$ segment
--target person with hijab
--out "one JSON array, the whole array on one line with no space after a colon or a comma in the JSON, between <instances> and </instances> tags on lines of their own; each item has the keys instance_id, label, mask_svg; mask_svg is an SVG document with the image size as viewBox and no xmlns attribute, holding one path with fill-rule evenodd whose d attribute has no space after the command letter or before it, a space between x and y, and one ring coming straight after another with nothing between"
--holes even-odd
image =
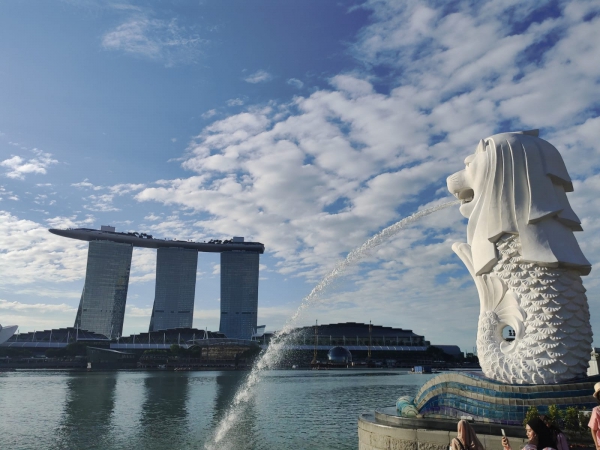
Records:
<instances>
[{"instance_id":1,"label":"person with hijab","mask_svg":"<svg viewBox=\"0 0 600 450\"><path fill-rule=\"evenodd\" d=\"M529 442L524 446L522 450L556 450L556 446L550 430L540 418L538 417L530 420L525 427L527 436ZM512 449L507 438L503 436L502 441L502 446L507 450L512 450Z\"/></svg>"},{"instance_id":2,"label":"person with hijab","mask_svg":"<svg viewBox=\"0 0 600 450\"><path fill-rule=\"evenodd\" d=\"M457 427L457 437L452 439L451 446L452 450L485 450L483 446L479 440L475 432L471 426L468 422L464 420L459 420Z\"/></svg>"},{"instance_id":3,"label":"person with hijab","mask_svg":"<svg viewBox=\"0 0 600 450\"><path fill-rule=\"evenodd\" d=\"M568 442L564 434L556 424L556 423L552 421L549 417L545 415L541 415L540 418L546 425L550 430L552 434L557 450L569 450Z\"/></svg>"},{"instance_id":4,"label":"person with hijab","mask_svg":"<svg viewBox=\"0 0 600 450\"><path fill-rule=\"evenodd\" d=\"M588 426L590 429L592 437L594 441L595 447L598 450L600 450L600 405L593 408L592 412ZM599 404L600 402L600 381L594 385L594 392L593 396Z\"/></svg>"}]
</instances>

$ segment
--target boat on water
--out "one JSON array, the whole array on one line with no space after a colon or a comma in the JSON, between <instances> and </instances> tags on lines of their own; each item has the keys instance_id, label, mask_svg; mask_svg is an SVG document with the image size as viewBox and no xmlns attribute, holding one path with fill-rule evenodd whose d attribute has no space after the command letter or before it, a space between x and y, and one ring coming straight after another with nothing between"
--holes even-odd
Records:
<instances>
[{"instance_id":1,"label":"boat on water","mask_svg":"<svg viewBox=\"0 0 600 450\"><path fill-rule=\"evenodd\" d=\"M18 328L18 325L16 325L4 326L0 325L0 344L4 343L14 335Z\"/></svg>"},{"instance_id":2,"label":"boat on water","mask_svg":"<svg viewBox=\"0 0 600 450\"><path fill-rule=\"evenodd\" d=\"M422 366L414 366L411 371L411 372L419 374L430 374L432 373L432 369L431 366L427 366L426 365Z\"/></svg>"}]
</instances>

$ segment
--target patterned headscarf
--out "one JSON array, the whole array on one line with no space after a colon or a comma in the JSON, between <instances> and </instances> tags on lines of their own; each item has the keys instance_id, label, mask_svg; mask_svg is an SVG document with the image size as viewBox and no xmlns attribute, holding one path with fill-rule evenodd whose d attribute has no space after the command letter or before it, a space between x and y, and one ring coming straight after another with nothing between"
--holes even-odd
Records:
<instances>
[{"instance_id":1,"label":"patterned headscarf","mask_svg":"<svg viewBox=\"0 0 600 450\"><path fill-rule=\"evenodd\" d=\"M468 422L464 420L460 420L457 427L458 435L459 440L462 442L466 450L485 450L483 446L477 437L476 433Z\"/></svg>"}]
</instances>

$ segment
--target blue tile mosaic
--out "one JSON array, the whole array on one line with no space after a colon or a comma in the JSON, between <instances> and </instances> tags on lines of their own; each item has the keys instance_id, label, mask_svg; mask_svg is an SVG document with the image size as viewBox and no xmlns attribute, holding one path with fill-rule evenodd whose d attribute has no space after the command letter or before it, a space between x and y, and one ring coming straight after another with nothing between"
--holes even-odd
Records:
<instances>
[{"instance_id":1,"label":"blue tile mosaic","mask_svg":"<svg viewBox=\"0 0 600 450\"><path fill-rule=\"evenodd\" d=\"M536 405L540 413L547 413L549 404L557 404L561 409L571 406L576 406L591 409L598 404L591 396L594 382L600 381L600 376L590 377L583 380L575 380L569 383L550 385L506 385L486 379L481 373L463 372L441 375L427 382L428 388L421 388L417 394L415 401L420 413L424 415L455 418L465 414L473 416L477 420L516 425L520 425L530 405L539 400L547 400L544 405Z\"/></svg>"}]
</instances>

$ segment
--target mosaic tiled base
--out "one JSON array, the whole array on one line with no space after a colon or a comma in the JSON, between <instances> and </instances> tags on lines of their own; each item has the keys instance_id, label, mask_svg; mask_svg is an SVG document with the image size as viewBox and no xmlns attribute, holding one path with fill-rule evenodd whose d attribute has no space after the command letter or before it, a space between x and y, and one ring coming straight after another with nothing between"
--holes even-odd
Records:
<instances>
[{"instance_id":1,"label":"mosaic tiled base","mask_svg":"<svg viewBox=\"0 0 600 450\"><path fill-rule=\"evenodd\" d=\"M480 372L460 372L456 373L446 373L433 378L423 385L417 393L414 402L421 415L432 418L458 418L462 416L472 416L476 421L516 425L521 425L529 406L536 406L541 415L547 413L549 405L555 405L562 409L573 406L590 410L599 403L592 397L594 384L600 380L600 375L558 384L540 385L509 385L489 380Z\"/></svg>"}]
</instances>

